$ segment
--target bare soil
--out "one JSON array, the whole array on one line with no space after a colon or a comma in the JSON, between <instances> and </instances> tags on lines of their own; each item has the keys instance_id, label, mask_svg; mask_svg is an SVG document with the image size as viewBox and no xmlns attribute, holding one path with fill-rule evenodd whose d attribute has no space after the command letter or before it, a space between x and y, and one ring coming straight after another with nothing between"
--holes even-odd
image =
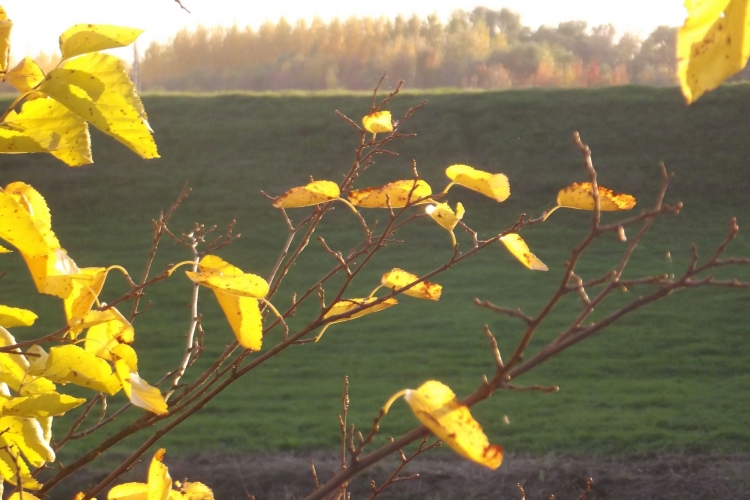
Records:
<instances>
[{"instance_id":1,"label":"bare soil","mask_svg":"<svg viewBox=\"0 0 750 500\"><path fill-rule=\"evenodd\" d=\"M526 493L526 500L548 500L552 494L556 500L576 500L582 497L587 479L593 478L594 482L586 499L671 500L706 499L750 499L750 455L717 456L709 455L653 455L625 458L584 458L555 455L538 457L506 455L503 465L497 471L490 471L447 453L421 456L405 469L404 476L419 474L418 478L395 484L376 498L383 499L428 499L433 500L464 499L486 499L519 500L524 499L516 485L521 483ZM313 453L305 454L283 453L244 455L225 455L207 453L189 457L179 458L166 456L173 479L187 478L205 483L212 487L218 500L247 500L252 495L259 500L302 500L314 487L310 464L314 461L321 483L332 476L340 465L333 454ZM367 499L371 498L370 483L373 479L379 486L399 464L395 459L377 465L352 482L349 489L352 499ZM83 481L73 479L56 491L52 498L71 498L80 487L104 477L104 472L91 471ZM146 464L142 463L119 482L144 481Z\"/></svg>"}]
</instances>

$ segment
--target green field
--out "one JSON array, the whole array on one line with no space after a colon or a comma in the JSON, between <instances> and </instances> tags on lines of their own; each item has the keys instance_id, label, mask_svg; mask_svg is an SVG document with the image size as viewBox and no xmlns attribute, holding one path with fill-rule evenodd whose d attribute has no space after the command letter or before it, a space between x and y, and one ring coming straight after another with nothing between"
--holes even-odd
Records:
<instances>
[{"instance_id":1,"label":"green field","mask_svg":"<svg viewBox=\"0 0 750 500\"><path fill-rule=\"evenodd\" d=\"M395 118L423 99L429 102L403 128L419 136L397 144L398 158L383 157L358 182L363 187L409 177L411 160L416 159L422 176L438 190L446 181L442 170L454 162L508 174L513 194L502 206L455 187L448 198L467 205L466 222L486 237L509 226L522 211L534 216L553 205L557 189L586 177L570 137L575 129L590 146L602 185L638 196L637 210L650 204L659 185L659 161L677 175L666 201L686 203L681 216L660 221L636 250L628 276L681 272L695 242L706 256L725 235L729 218L736 214L741 228L750 222L750 85L721 88L688 109L676 89L624 87L598 90L524 90L490 93L404 93L391 106ZM286 234L282 219L258 190L278 194L313 177L337 180L350 164L357 135L334 115L335 108L357 119L368 110L369 96L361 94L229 94L221 95L147 95L144 99L162 158L144 162L115 141L94 132L95 165L72 170L43 155L3 156L2 184L22 179L46 195L59 239L80 266L122 264L138 277L150 246L152 217L168 206L186 179L194 190L171 226L176 231L189 230L193 222L224 225L234 217L243 238L220 254L244 270L266 275ZM571 247L585 234L590 220L584 212L560 210L546 223L523 232L536 254L550 267L550 273L530 273L498 246L437 278L445 290L438 304L404 298L398 308L330 328L320 343L294 347L239 382L163 441L171 452L330 449L337 445L342 377L350 376L351 421L366 428L385 400L395 392L433 378L450 385L460 396L469 393L494 366L481 329L487 322L506 353L522 335L521 323L472 306L474 296L535 314L556 288ZM750 367L749 291L713 289L682 292L622 320L615 326L524 376L518 383L558 384L559 394L502 393L473 410L493 441L516 453L630 454L650 452L738 453L749 449ZM153 381L177 363L188 320L188 279L178 276L151 289L152 310L135 322L141 376ZM381 274L393 266L424 273L441 264L451 254L447 233L423 218L405 236L404 245L391 245L353 285L353 295L368 293ZM59 300L30 294L31 281L18 254L3 255L2 302L39 311L44 318L30 330L13 330L21 340L45 333L63 324ZM312 243L274 302L279 309L287 305L292 291L302 291L332 266L332 259ZM234 339L211 294L204 293L203 309L207 348L200 365ZM357 221L342 207L317 232L336 249L346 249L361 236ZM622 245L611 238L595 246L579 268L586 279L614 266ZM571 298L539 332L529 351L535 352L577 311ZM417 423L400 402L382 424L382 435L398 435ZM165 240L155 270L189 256ZM729 253L750 256L750 237L741 232ZM102 297L106 302L123 290L122 280L113 273ZM73 443L61 457L64 463L87 443ZM750 280L749 268L737 275ZM271 346L278 334L264 341Z\"/></svg>"}]
</instances>

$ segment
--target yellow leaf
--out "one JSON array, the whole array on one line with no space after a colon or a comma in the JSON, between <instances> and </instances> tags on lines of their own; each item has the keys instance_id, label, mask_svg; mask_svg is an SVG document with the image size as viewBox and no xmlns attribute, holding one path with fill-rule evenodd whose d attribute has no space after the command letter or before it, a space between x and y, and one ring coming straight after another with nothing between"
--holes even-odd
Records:
<instances>
[{"instance_id":1,"label":"yellow leaf","mask_svg":"<svg viewBox=\"0 0 750 500\"><path fill-rule=\"evenodd\" d=\"M379 111L367 115L363 117L362 122L365 129L367 131L374 134L381 133L388 133L393 131L392 117L390 111Z\"/></svg>"},{"instance_id":2,"label":"yellow leaf","mask_svg":"<svg viewBox=\"0 0 750 500\"><path fill-rule=\"evenodd\" d=\"M337 183L330 181L323 180L309 183L307 185L293 188L276 198L273 203L274 208L294 208L310 206L335 200L340 197L340 190Z\"/></svg>"},{"instance_id":3,"label":"yellow leaf","mask_svg":"<svg viewBox=\"0 0 750 500\"><path fill-rule=\"evenodd\" d=\"M416 186L414 180L400 180L378 187L374 187L350 191L348 195L349 199L353 205L365 208L389 208L401 208L409 204L413 204L432 195L432 189L425 181L421 180L416 181Z\"/></svg>"},{"instance_id":4,"label":"yellow leaf","mask_svg":"<svg viewBox=\"0 0 750 500\"><path fill-rule=\"evenodd\" d=\"M575 183L559 191L557 200L558 206L576 209L589 210L594 210L594 197L591 183L586 182L582 183ZM613 211L630 210L635 206L636 202L635 198L628 194L616 193L609 189L598 186L600 205L600 211Z\"/></svg>"},{"instance_id":5,"label":"yellow leaf","mask_svg":"<svg viewBox=\"0 0 750 500\"><path fill-rule=\"evenodd\" d=\"M116 309L113 308L106 311L92 311L84 317L81 328L89 327L86 335L84 345L84 349L98 357L108 360L112 360L112 351L121 344L129 344L133 342L134 338L134 329L130 322Z\"/></svg>"},{"instance_id":6,"label":"yellow leaf","mask_svg":"<svg viewBox=\"0 0 750 500\"><path fill-rule=\"evenodd\" d=\"M7 447L14 451L20 451L32 466L38 467L47 462L51 462L55 460L55 453L44 439L44 433L38 421L32 418L24 418L9 416L0 417L0 428L6 432L0 433L0 448Z\"/></svg>"},{"instance_id":7,"label":"yellow leaf","mask_svg":"<svg viewBox=\"0 0 750 500\"><path fill-rule=\"evenodd\" d=\"M224 261L220 258L212 255L207 255L199 262L199 272L186 271L187 276L193 281L217 291L239 296L254 298L263 298L269 291L269 284L261 277L250 273L246 273Z\"/></svg>"},{"instance_id":8,"label":"yellow leaf","mask_svg":"<svg viewBox=\"0 0 750 500\"><path fill-rule=\"evenodd\" d=\"M75 345L63 345L65 346L52 347L49 352L45 368L40 375L52 381L64 384L71 383L113 395L121 388L120 382L110 366L106 361L96 356Z\"/></svg>"},{"instance_id":9,"label":"yellow leaf","mask_svg":"<svg viewBox=\"0 0 750 500\"><path fill-rule=\"evenodd\" d=\"M148 480L148 500L167 500L171 491L172 481L167 468L162 461L166 450L162 448L157 451L153 458L149 469Z\"/></svg>"},{"instance_id":10,"label":"yellow leaf","mask_svg":"<svg viewBox=\"0 0 750 500\"><path fill-rule=\"evenodd\" d=\"M29 368L29 363L25 356L19 354L7 353L0 353L0 383L6 383L12 390L19 392L26 376L26 373ZM4 328L0 326L0 347L5 347L17 344L15 338ZM15 352L21 352L17 348Z\"/></svg>"},{"instance_id":11,"label":"yellow leaf","mask_svg":"<svg viewBox=\"0 0 750 500\"><path fill-rule=\"evenodd\" d=\"M129 79L124 63L116 57L101 53L92 53L64 62L62 66L51 71L37 90L56 100L103 132L113 137L144 158L157 158L158 154L141 100L136 94L133 83Z\"/></svg>"},{"instance_id":12,"label":"yellow leaf","mask_svg":"<svg viewBox=\"0 0 750 500\"><path fill-rule=\"evenodd\" d=\"M378 300L376 297L370 298L359 298L343 299L335 303L323 317L325 319L347 313ZM386 309L397 304L398 300L390 298L368 308L363 309L345 318L338 319L331 323L338 323L351 320L376 312Z\"/></svg>"},{"instance_id":13,"label":"yellow leaf","mask_svg":"<svg viewBox=\"0 0 750 500\"><path fill-rule=\"evenodd\" d=\"M76 398L68 395L51 392L52 393L38 394L29 396L12 398L3 403L0 413L4 416L14 416L22 418L32 418L36 419L41 417L60 416L86 402L86 399Z\"/></svg>"},{"instance_id":14,"label":"yellow leaf","mask_svg":"<svg viewBox=\"0 0 750 500\"><path fill-rule=\"evenodd\" d=\"M126 46L134 42L144 30L111 25L97 24L76 24L64 32L59 39L62 58L66 59L87 53Z\"/></svg>"},{"instance_id":15,"label":"yellow leaf","mask_svg":"<svg viewBox=\"0 0 750 500\"><path fill-rule=\"evenodd\" d=\"M0 245L0 254L5 253L12 253L12 250L7 249L7 248Z\"/></svg>"},{"instance_id":16,"label":"yellow leaf","mask_svg":"<svg viewBox=\"0 0 750 500\"><path fill-rule=\"evenodd\" d=\"M260 351L262 344L262 317L260 311L258 299L229 294L218 290L214 290L215 295L236 337L238 342L243 348L255 351Z\"/></svg>"},{"instance_id":17,"label":"yellow leaf","mask_svg":"<svg viewBox=\"0 0 750 500\"><path fill-rule=\"evenodd\" d=\"M119 312L108 312L106 318L92 315L87 322L86 318L102 289L109 269L101 267L79 269L77 273L69 277L72 288L71 292L64 298L64 308L67 322L71 328L71 333L74 339L76 334L84 327L79 324L83 322L90 326L115 319L110 315L116 315L127 323Z\"/></svg>"},{"instance_id":18,"label":"yellow leaf","mask_svg":"<svg viewBox=\"0 0 750 500\"><path fill-rule=\"evenodd\" d=\"M6 500L40 500L39 498L32 494L27 492L19 493L21 492L15 492Z\"/></svg>"},{"instance_id":19,"label":"yellow leaf","mask_svg":"<svg viewBox=\"0 0 750 500\"><path fill-rule=\"evenodd\" d=\"M214 500L214 496L212 490L205 485L199 482L185 482L180 485L180 491L183 495L183 500Z\"/></svg>"},{"instance_id":20,"label":"yellow leaf","mask_svg":"<svg viewBox=\"0 0 750 500\"><path fill-rule=\"evenodd\" d=\"M138 364L137 355L134 349L130 345L126 344L119 344L112 348L112 352L111 352L113 360L123 360L129 367L131 372L138 372Z\"/></svg>"},{"instance_id":21,"label":"yellow leaf","mask_svg":"<svg viewBox=\"0 0 750 500\"><path fill-rule=\"evenodd\" d=\"M500 240L514 257L516 257L523 265L532 270L544 271L548 271L548 267L530 251L528 246L521 236L516 233L510 233L500 238Z\"/></svg>"},{"instance_id":22,"label":"yellow leaf","mask_svg":"<svg viewBox=\"0 0 750 500\"><path fill-rule=\"evenodd\" d=\"M17 485L17 480L20 475L24 490L37 490L43 486L32 477L28 466L24 460L19 457L14 456L4 449L0 449L0 473L4 480L13 485Z\"/></svg>"},{"instance_id":23,"label":"yellow leaf","mask_svg":"<svg viewBox=\"0 0 750 500\"><path fill-rule=\"evenodd\" d=\"M126 483L113 487L109 492L107 498L109 500L151 500L148 498L149 486L144 483L137 483L133 482L131 483Z\"/></svg>"},{"instance_id":24,"label":"yellow leaf","mask_svg":"<svg viewBox=\"0 0 750 500\"><path fill-rule=\"evenodd\" d=\"M418 276L399 269L394 269L382 275L381 282L383 285L393 289L401 288L418 280ZM419 298L436 301L440 299L442 290L442 286L437 284L424 281L403 292L404 294Z\"/></svg>"},{"instance_id":25,"label":"yellow leaf","mask_svg":"<svg viewBox=\"0 0 750 500\"><path fill-rule=\"evenodd\" d=\"M116 373L128 398L129 398L132 404L139 407L156 414L166 414L169 410L166 402L160 391L156 388L150 385L135 372L132 372L127 360L119 359L115 362Z\"/></svg>"},{"instance_id":26,"label":"yellow leaf","mask_svg":"<svg viewBox=\"0 0 750 500\"><path fill-rule=\"evenodd\" d=\"M41 83L44 79L44 72L32 58L25 57L22 61L8 72L6 78L15 88L22 92L26 92L32 89Z\"/></svg>"},{"instance_id":27,"label":"yellow leaf","mask_svg":"<svg viewBox=\"0 0 750 500\"><path fill-rule=\"evenodd\" d=\"M22 253L39 292L57 296L64 299L70 296L75 291L75 282L76 278L84 280L88 278L79 274L80 270L64 249L60 248L56 248L50 250L46 255L38 257L30 257Z\"/></svg>"},{"instance_id":28,"label":"yellow leaf","mask_svg":"<svg viewBox=\"0 0 750 500\"><path fill-rule=\"evenodd\" d=\"M750 0L687 0L685 5L688 12L684 25L679 29L677 42L678 76L682 90L688 104L693 102L706 92L714 89L726 79L744 68L750 53L750 32L747 28L750 18Z\"/></svg>"},{"instance_id":29,"label":"yellow leaf","mask_svg":"<svg viewBox=\"0 0 750 500\"><path fill-rule=\"evenodd\" d=\"M0 191L0 237L12 244L25 255L33 257L46 256L48 252L48 245L42 233L27 209L6 191Z\"/></svg>"},{"instance_id":30,"label":"yellow leaf","mask_svg":"<svg viewBox=\"0 0 750 500\"><path fill-rule=\"evenodd\" d=\"M425 212L436 222L445 229L449 231L454 248L457 244L453 231L455 227L464 215L464 207L459 201L456 206L456 211L454 212L447 203L437 203L434 205L429 205L425 208Z\"/></svg>"},{"instance_id":31,"label":"yellow leaf","mask_svg":"<svg viewBox=\"0 0 750 500\"><path fill-rule=\"evenodd\" d=\"M475 169L469 166L457 164L451 166L446 169L446 175L455 183L480 193L499 202L505 201L510 195L510 188L507 176L501 173L494 174Z\"/></svg>"},{"instance_id":32,"label":"yellow leaf","mask_svg":"<svg viewBox=\"0 0 750 500\"><path fill-rule=\"evenodd\" d=\"M13 23L8 18L5 10L0 6L0 72L4 72L7 71L10 48L10 34Z\"/></svg>"},{"instance_id":33,"label":"yellow leaf","mask_svg":"<svg viewBox=\"0 0 750 500\"><path fill-rule=\"evenodd\" d=\"M36 314L29 310L0 305L0 326L7 328L18 326L32 326L38 316Z\"/></svg>"},{"instance_id":34,"label":"yellow leaf","mask_svg":"<svg viewBox=\"0 0 750 500\"><path fill-rule=\"evenodd\" d=\"M482 465L492 469L498 468L501 464L503 457L503 450L501 446L490 444L480 425L471 415L468 407L460 403L451 389L438 381L427 381L416 390L406 390L405 399L417 418L439 438L460 455Z\"/></svg>"},{"instance_id":35,"label":"yellow leaf","mask_svg":"<svg viewBox=\"0 0 750 500\"><path fill-rule=\"evenodd\" d=\"M68 165L74 167L92 163L91 145L88 127L86 121L52 98L40 96L40 98L24 102L19 113L12 109L5 120L5 126L12 127L16 134L22 134L35 142L38 146L32 151L32 144L23 152L48 152ZM22 152L17 150L18 145L11 143L5 144L0 134L0 151L11 152ZM16 151L8 149L16 147ZM4 133L2 128L0 133Z\"/></svg>"}]
</instances>

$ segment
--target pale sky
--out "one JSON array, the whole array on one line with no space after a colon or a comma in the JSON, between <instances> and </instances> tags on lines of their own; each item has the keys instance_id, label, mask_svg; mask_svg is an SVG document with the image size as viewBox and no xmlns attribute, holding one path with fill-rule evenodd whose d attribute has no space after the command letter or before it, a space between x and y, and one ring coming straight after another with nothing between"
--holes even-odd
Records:
<instances>
[{"instance_id":1,"label":"pale sky","mask_svg":"<svg viewBox=\"0 0 750 500\"><path fill-rule=\"evenodd\" d=\"M400 2L337 0L182 0L191 13L184 12L173 0L0 0L0 4L14 23L11 36L12 54L16 60L26 55L35 56L42 50L50 53L58 50L57 36L70 26L79 23L101 23L136 27L146 30L138 42L143 52L151 41L165 41L183 27L212 26L220 24L256 27L266 20L275 21L284 16L291 23L300 18L310 20L317 15L328 21L334 17L411 15L416 12L421 18L436 12L445 22L454 9L470 10L480 5L496 10L506 7L521 14L522 23L536 29L540 24L555 26L560 22L571 20L586 20L590 26L612 23L620 34L628 30L646 37L657 25L681 25L684 20L683 0L416 0L404 0ZM129 52L119 56L130 59Z\"/></svg>"}]
</instances>

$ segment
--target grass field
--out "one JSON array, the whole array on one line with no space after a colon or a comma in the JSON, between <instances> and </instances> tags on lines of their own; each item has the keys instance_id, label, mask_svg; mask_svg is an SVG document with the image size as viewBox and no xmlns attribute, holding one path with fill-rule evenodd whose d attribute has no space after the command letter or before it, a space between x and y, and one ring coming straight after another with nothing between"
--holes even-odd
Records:
<instances>
[{"instance_id":1,"label":"grass field","mask_svg":"<svg viewBox=\"0 0 750 500\"><path fill-rule=\"evenodd\" d=\"M659 222L634 254L629 275L681 272L695 242L706 256L725 235L729 218L736 214L741 228L750 222L750 85L724 87L687 109L677 90L628 87L594 90L524 90L493 93L404 93L391 106L395 117L423 99L429 102L404 128L419 135L398 145L399 158L382 158L359 182L361 187L409 177L411 159L416 159L422 176L435 187L445 184L444 167L456 162L509 175L513 196L501 206L455 188L449 198L467 205L466 222L485 236L509 226L522 211L535 216L552 205L558 188L586 178L570 136L575 129L591 147L602 185L637 195L640 208L649 205L659 185L659 161L677 174L667 202L684 201L682 215ZM235 217L242 238L221 255L245 270L266 275L284 238L284 222L258 190L276 194L313 177L337 180L350 163L357 136L333 112L335 108L357 119L368 109L369 95L228 94L211 96L151 95L144 98L162 158L144 162L111 139L93 133L95 165L72 170L41 154L2 157L1 183L22 180L37 186L51 205L55 232L79 266L122 264L138 277L150 246L151 218L168 206L186 179L195 189L175 219L174 230L188 230L193 221L223 225ZM584 235L590 220L584 212L560 210L543 225L528 229L523 235L551 272L529 273L498 246L441 276L445 294L438 305L404 298L398 308L330 328L319 344L296 347L250 374L162 442L174 453L220 450L246 451L331 448L337 445L342 377L350 376L350 421L364 429L390 394L434 377L464 396L494 367L481 327L487 322L508 351L521 336L521 324L472 306L474 297L535 313L556 287L570 249ZM558 384L559 394L503 393L473 410L492 440L515 452L625 455L652 452L742 453L750 447L747 413L750 408L749 292L714 290L684 291L620 321L615 326L528 374L518 383ZM152 381L177 362L188 321L188 280L178 276L151 289L152 310L135 322L141 374ZM383 271L395 266L423 273L442 263L451 253L447 234L428 220L421 220L405 237L405 244L391 246L353 286L356 293L367 293ZM29 294L31 282L18 255L3 256L2 303L34 309L45 317L33 329L13 331L21 340L59 328L63 316L57 299ZM293 290L302 290L330 267L332 259L312 244L275 301L278 308L286 305ZM218 352L234 338L211 295L204 294L203 308L208 354ZM346 249L360 236L357 220L341 208L318 230L334 248ZM621 244L607 240L593 249L580 268L585 279L606 271L615 263ZM400 434L417 423L403 404L397 404L382 425L383 436ZM532 352L554 336L578 305L571 299L530 345ZM155 269L188 257L165 241ZM742 232L729 253L750 256L750 236ZM120 280L112 274L103 300L123 290ZM69 457L86 445L74 442ZM747 268L738 277L750 280Z\"/></svg>"}]
</instances>

